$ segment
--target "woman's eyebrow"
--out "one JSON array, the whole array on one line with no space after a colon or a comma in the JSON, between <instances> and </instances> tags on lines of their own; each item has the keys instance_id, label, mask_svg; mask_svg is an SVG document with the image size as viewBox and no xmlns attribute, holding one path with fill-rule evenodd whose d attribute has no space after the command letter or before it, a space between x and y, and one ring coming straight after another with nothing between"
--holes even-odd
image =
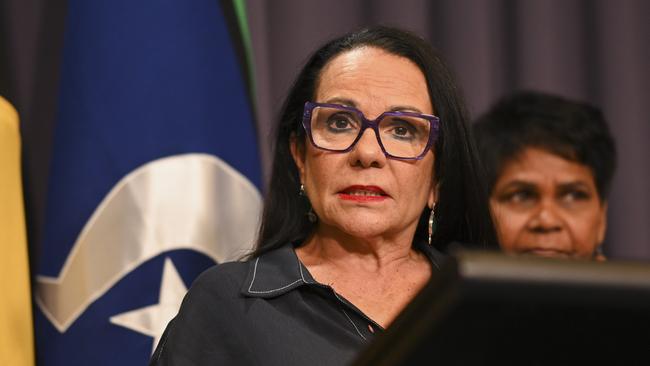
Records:
<instances>
[{"instance_id":1,"label":"woman's eyebrow","mask_svg":"<svg viewBox=\"0 0 650 366\"><path fill-rule=\"evenodd\" d=\"M337 104L346 106L355 107L356 109L356 104L353 100L345 98L333 97L335 98L327 99L325 103L333 104Z\"/></svg>"},{"instance_id":2,"label":"woman's eyebrow","mask_svg":"<svg viewBox=\"0 0 650 366\"><path fill-rule=\"evenodd\" d=\"M346 98L335 97L326 100L326 103L334 104L338 104L357 108L357 103L353 100ZM390 107L387 111L389 112L406 111L422 114L424 113L421 110L413 106L405 105L395 105Z\"/></svg>"},{"instance_id":3,"label":"woman's eyebrow","mask_svg":"<svg viewBox=\"0 0 650 366\"><path fill-rule=\"evenodd\" d=\"M528 181L517 179L516 179L509 182L502 186L499 190L501 191L509 189L517 188L536 189L536 184L533 183Z\"/></svg>"},{"instance_id":4,"label":"woman's eyebrow","mask_svg":"<svg viewBox=\"0 0 650 366\"><path fill-rule=\"evenodd\" d=\"M406 111L413 112L421 114L423 114L423 112L419 109L413 106L403 105L398 105L394 106L391 106L388 110L389 112Z\"/></svg>"},{"instance_id":5,"label":"woman's eyebrow","mask_svg":"<svg viewBox=\"0 0 650 366\"><path fill-rule=\"evenodd\" d=\"M589 189L590 187L591 186L582 180L572 180L574 181L569 181L561 182L558 184L559 188L565 189L568 188L576 188Z\"/></svg>"}]
</instances>

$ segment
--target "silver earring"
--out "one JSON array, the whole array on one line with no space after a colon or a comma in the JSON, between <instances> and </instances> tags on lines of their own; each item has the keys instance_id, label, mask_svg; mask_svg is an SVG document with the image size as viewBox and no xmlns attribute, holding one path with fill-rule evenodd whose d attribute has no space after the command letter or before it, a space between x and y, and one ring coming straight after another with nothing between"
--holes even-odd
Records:
<instances>
[{"instance_id":1,"label":"silver earring","mask_svg":"<svg viewBox=\"0 0 650 366\"><path fill-rule=\"evenodd\" d=\"M306 192L305 191L304 186L302 183L300 186L299 192L299 196L306 196Z\"/></svg>"},{"instance_id":2,"label":"silver earring","mask_svg":"<svg viewBox=\"0 0 650 366\"><path fill-rule=\"evenodd\" d=\"M434 203L431 209L431 211L428 222L428 244L431 245L432 237L433 234L435 230L435 216L434 218L435 210L435 203Z\"/></svg>"}]
</instances>

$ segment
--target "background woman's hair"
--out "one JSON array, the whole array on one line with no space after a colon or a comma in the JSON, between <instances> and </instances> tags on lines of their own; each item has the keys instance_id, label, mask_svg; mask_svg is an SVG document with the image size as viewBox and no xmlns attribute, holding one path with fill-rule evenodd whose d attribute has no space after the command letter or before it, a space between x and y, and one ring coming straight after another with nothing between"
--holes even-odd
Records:
<instances>
[{"instance_id":1,"label":"background woman's hair","mask_svg":"<svg viewBox=\"0 0 650 366\"><path fill-rule=\"evenodd\" d=\"M305 144L305 132L301 124L303 108L306 101L313 101L321 72L325 65L337 55L358 48L371 46L411 60L421 69L427 81L427 85L434 112L441 120L441 130L434 148L435 156L435 176L439 189L435 212L437 227L432 239L433 246L444 251L451 242L460 242L469 246L496 247L497 242L489 212L487 194L471 133L467 123L467 113L456 83L447 65L426 41L409 32L393 28L380 26L361 30L330 41L315 52L309 59L297 77L283 105L275 130L274 158L256 250L251 256L257 256L290 242L303 241L314 230L306 215L310 206L306 198L299 195L300 180L298 171L290 152L290 139L293 134L299 144ZM426 240L429 210L425 209L416 230L415 240Z\"/></svg>"},{"instance_id":2,"label":"background woman's hair","mask_svg":"<svg viewBox=\"0 0 650 366\"><path fill-rule=\"evenodd\" d=\"M600 199L605 201L608 197L611 182L616 166L616 150L614 140L610 133L608 126L600 110L588 104L541 92L521 91L505 97L498 102L487 112L476 120L474 130L483 163L486 170L488 189L492 190L504 165L517 156L527 147L536 147L571 161L577 162L591 168Z\"/></svg>"}]
</instances>

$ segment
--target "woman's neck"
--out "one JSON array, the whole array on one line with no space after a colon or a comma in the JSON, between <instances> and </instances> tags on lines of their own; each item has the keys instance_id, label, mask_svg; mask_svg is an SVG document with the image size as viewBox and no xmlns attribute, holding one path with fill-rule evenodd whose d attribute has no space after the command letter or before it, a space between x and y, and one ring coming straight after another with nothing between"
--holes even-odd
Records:
<instances>
[{"instance_id":1,"label":"woman's neck","mask_svg":"<svg viewBox=\"0 0 650 366\"><path fill-rule=\"evenodd\" d=\"M329 286L381 326L386 327L417 293L431 276L431 264L424 254L413 249L412 244L413 234L398 238L381 238L363 239L340 235L332 235L325 230L317 230L304 244L296 249L296 254L316 281Z\"/></svg>"},{"instance_id":2,"label":"woman's neck","mask_svg":"<svg viewBox=\"0 0 650 366\"><path fill-rule=\"evenodd\" d=\"M416 252L412 246L413 233L405 232L392 236L385 235L368 238L353 237L320 225L317 229L296 252L307 267L321 265L327 263L341 268L354 269L358 271L379 273L392 270L400 265L422 259L422 254Z\"/></svg>"}]
</instances>

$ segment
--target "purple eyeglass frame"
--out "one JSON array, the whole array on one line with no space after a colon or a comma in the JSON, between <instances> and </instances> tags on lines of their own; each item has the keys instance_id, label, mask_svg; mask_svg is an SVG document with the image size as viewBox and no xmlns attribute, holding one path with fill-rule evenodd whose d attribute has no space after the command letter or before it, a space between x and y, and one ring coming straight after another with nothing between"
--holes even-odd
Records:
<instances>
[{"instance_id":1,"label":"purple eyeglass frame","mask_svg":"<svg viewBox=\"0 0 650 366\"><path fill-rule=\"evenodd\" d=\"M323 150L335 152L347 152L351 151L360 139L366 129L371 128L375 133L379 145L385 155L390 158L400 160L420 160L424 157L438 137L440 120L437 116L412 112L384 112L375 119L371 120L367 119L361 111L356 108L337 104L308 102L305 103L302 124L313 146ZM431 126L427 143L422 153L415 157L403 157L395 156L387 152L383 145L379 134L378 127L379 121L388 116L394 116L398 117L402 116L423 118L429 121ZM362 125L358 135L348 148L344 149L331 149L320 147L314 142L311 129L311 120L313 109L317 107L324 107L335 108L351 112L357 114L361 119Z\"/></svg>"}]
</instances>

